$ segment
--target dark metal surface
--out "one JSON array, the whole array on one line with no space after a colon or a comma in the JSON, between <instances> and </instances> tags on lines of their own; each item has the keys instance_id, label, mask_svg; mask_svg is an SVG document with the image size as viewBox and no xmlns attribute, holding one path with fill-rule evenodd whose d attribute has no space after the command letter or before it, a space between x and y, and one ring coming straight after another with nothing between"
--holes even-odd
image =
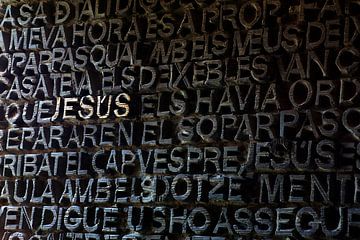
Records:
<instances>
[{"instance_id":1,"label":"dark metal surface","mask_svg":"<svg viewBox=\"0 0 360 240\"><path fill-rule=\"evenodd\" d=\"M16 240L61 239L107 240L114 239L173 239L202 240L249 239L358 239L360 235L360 83L359 78L360 2L356 0L253 0L249 1L215 0L107 0L39 1L3 2L1 7L0 34L0 238Z\"/></svg>"}]
</instances>

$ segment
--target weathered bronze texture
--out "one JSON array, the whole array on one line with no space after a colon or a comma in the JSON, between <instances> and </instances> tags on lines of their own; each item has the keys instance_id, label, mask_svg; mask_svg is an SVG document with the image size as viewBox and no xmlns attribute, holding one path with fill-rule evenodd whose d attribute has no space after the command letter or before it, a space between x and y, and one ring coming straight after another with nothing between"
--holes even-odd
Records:
<instances>
[{"instance_id":1,"label":"weathered bronze texture","mask_svg":"<svg viewBox=\"0 0 360 240\"><path fill-rule=\"evenodd\" d=\"M0 238L12 240L62 240L159 239L214 240L237 239L359 239L360 228L360 0L58 0L3 0L0 10Z\"/></svg>"}]
</instances>

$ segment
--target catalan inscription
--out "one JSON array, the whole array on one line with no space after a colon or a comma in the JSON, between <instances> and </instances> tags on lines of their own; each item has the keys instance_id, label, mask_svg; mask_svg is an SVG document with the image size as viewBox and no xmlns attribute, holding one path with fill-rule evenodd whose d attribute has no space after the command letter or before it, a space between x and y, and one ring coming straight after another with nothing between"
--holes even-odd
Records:
<instances>
[{"instance_id":1,"label":"catalan inscription","mask_svg":"<svg viewBox=\"0 0 360 240\"><path fill-rule=\"evenodd\" d=\"M3 0L0 9L0 237L4 240L85 240L138 239L160 240L335 239L358 239L360 231L360 3L356 0L104 0L53 0L9 1Z\"/></svg>"}]
</instances>

